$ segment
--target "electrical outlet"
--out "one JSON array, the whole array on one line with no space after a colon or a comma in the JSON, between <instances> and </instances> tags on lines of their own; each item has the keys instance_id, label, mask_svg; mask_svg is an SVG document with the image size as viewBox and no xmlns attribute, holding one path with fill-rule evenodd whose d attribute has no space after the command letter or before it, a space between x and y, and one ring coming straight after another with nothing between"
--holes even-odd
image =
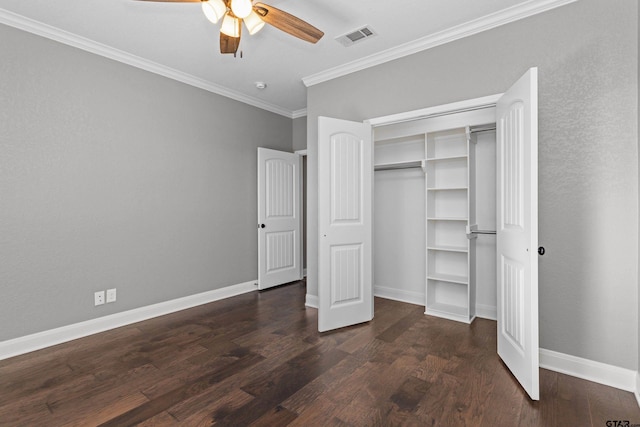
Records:
<instances>
[{"instance_id":1,"label":"electrical outlet","mask_svg":"<svg viewBox=\"0 0 640 427\"><path fill-rule=\"evenodd\" d=\"M94 305L96 306L105 304L105 292L103 291L99 291L94 293Z\"/></svg>"},{"instance_id":2,"label":"electrical outlet","mask_svg":"<svg viewBox=\"0 0 640 427\"><path fill-rule=\"evenodd\" d=\"M106 303L111 303L116 301L116 288L112 288L114 289L107 289L106 292Z\"/></svg>"}]
</instances>

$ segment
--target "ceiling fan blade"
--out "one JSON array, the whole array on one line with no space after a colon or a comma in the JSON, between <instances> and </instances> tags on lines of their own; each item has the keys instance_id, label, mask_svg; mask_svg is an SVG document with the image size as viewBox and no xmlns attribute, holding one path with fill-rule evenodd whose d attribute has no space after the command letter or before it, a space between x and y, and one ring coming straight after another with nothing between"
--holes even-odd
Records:
<instances>
[{"instance_id":1,"label":"ceiling fan blade","mask_svg":"<svg viewBox=\"0 0 640 427\"><path fill-rule=\"evenodd\" d=\"M223 54L233 54L235 55L239 47L240 41L240 37L235 38L227 35L221 32L220 35L220 52Z\"/></svg>"},{"instance_id":2,"label":"ceiling fan blade","mask_svg":"<svg viewBox=\"0 0 640 427\"><path fill-rule=\"evenodd\" d=\"M323 32L306 22L288 13L263 3L256 3L253 10L260 16L262 20L271 25L298 38L311 43L316 43L324 34Z\"/></svg>"}]
</instances>

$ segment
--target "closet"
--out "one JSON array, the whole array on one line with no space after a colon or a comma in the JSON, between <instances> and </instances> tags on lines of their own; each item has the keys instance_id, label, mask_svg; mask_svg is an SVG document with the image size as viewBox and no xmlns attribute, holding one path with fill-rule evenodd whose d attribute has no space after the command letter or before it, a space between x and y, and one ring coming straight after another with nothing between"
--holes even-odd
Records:
<instances>
[{"instance_id":1,"label":"closet","mask_svg":"<svg viewBox=\"0 0 640 427\"><path fill-rule=\"evenodd\" d=\"M496 214L496 178L495 123L486 122L486 111L480 114L471 112L447 117L430 118L375 128L374 137L374 294L378 296L423 305L427 314L467 323L471 323L476 316L496 319L496 244L495 240Z\"/></svg>"},{"instance_id":2,"label":"closet","mask_svg":"<svg viewBox=\"0 0 640 427\"><path fill-rule=\"evenodd\" d=\"M318 116L317 173L318 211L318 331L322 332L369 321L375 316L373 294L425 305L425 313L468 323L478 316L497 319L497 353L533 400L539 399L538 290L538 254L545 252L538 245L538 101L537 68L531 68L503 93L358 122Z\"/></svg>"}]
</instances>

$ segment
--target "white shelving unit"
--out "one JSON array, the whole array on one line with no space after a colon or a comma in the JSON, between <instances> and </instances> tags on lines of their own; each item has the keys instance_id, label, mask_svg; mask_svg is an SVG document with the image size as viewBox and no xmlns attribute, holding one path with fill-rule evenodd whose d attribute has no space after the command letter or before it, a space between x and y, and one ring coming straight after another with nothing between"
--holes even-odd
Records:
<instances>
[{"instance_id":1,"label":"white shelving unit","mask_svg":"<svg viewBox=\"0 0 640 427\"><path fill-rule=\"evenodd\" d=\"M475 263L474 242L466 238L467 226L474 221L473 214L474 192L473 171L474 163L472 158L475 148L470 142L470 133L468 127L426 134L425 150L427 157L424 163L426 178L426 207L427 217L426 240L427 244L426 305L426 314L432 315L469 323L475 318L475 283L474 279Z\"/></svg>"},{"instance_id":2,"label":"white shelving unit","mask_svg":"<svg viewBox=\"0 0 640 427\"><path fill-rule=\"evenodd\" d=\"M375 233L375 274L377 295L413 302L424 301L426 314L471 324L476 315L476 240L467 238L468 228L476 225L476 135L467 127L445 130L441 127L411 134L386 133L384 138L375 141L375 159L376 181L384 198L376 196L376 204L379 208L375 215L380 226ZM423 239L419 245L416 240L421 234ZM421 286L423 291L416 293L416 286Z\"/></svg>"}]
</instances>

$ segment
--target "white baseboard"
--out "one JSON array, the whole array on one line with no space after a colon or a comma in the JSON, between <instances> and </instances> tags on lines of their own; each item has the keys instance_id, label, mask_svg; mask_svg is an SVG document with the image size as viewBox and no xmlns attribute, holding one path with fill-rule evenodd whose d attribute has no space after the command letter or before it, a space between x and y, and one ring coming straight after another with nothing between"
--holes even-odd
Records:
<instances>
[{"instance_id":1,"label":"white baseboard","mask_svg":"<svg viewBox=\"0 0 640 427\"><path fill-rule=\"evenodd\" d=\"M306 294L305 301L305 306L308 307L317 309L318 307L318 296L313 295L309 294Z\"/></svg>"},{"instance_id":2,"label":"white baseboard","mask_svg":"<svg viewBox=\"0 0 640 427\"><path fill-rule=\"evenodd\" d=\"M635 379L635 387L634 394L637 402L640 408L640 373L638 372L636 372Z\"/></svg>"},{"instance_id":3,"label":"white baseboard","mask_svg":"<svg viewBox=\"0 0 640 427\"><path fill-rule=\"evenodd\" d=\"M476 304L476 317L482 318L495 321L497 320L497 306L492 306L480 304Z\"/></svg>"},{"instance_id":4,"label":"white baseboard","mask_svg":"<svg viewBox=\"0 0 640 427\"><path fill-rule=\"evenodd\" d=\"M419 305L424 307L426 300L424 293L422 293L411 291L403 290L376 285L374 288L374 296L412 304Z\"/></svg>"},{"instance_id":5,"label":"white baseboard","mask_svg":"<svg viewBox=\"0 0 640 427\"><path fill-rule=\"evenodd\" d=\"M0 360L5 359L48 347L134 323L227 298L257 290L256 280L247 282L172 300L118 313L29 335L5 341L0 342Z\"/></svg>"},{"instance_id":6,"label":"white baseboard","mask_svg":"<svg viewBox=\"0 0 640 427\"><path fill-rule=\"evenodd\" d=\"M632 370L594 361L541 348L539 354L540 358L539 361L540 367L565 374L635 393L638 399L638 372Z\"/></svg>"}]
</instances>

